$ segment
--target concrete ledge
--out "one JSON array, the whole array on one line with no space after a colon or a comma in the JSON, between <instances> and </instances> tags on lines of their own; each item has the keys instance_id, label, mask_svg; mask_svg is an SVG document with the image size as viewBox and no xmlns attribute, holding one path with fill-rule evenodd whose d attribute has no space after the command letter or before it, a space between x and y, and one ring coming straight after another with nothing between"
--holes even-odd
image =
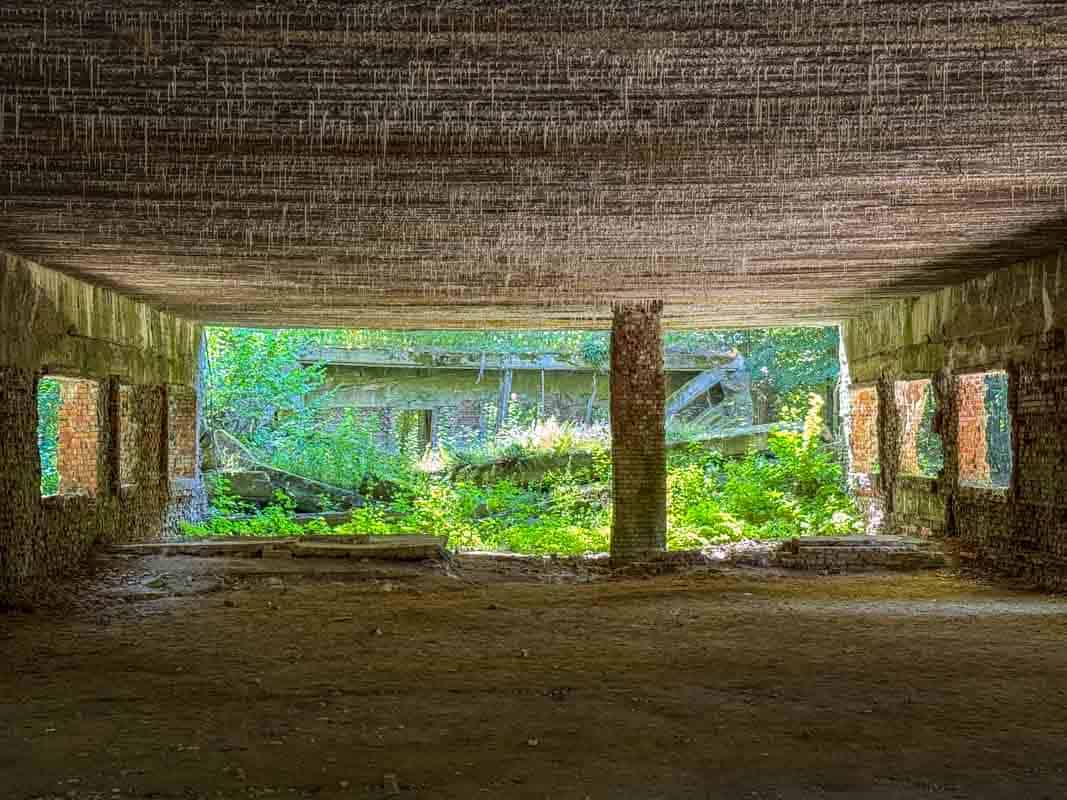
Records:
<instances>
[{"instance_id":1,"label":"concrete ledge","mask_svg":"<svg viewBox=\"0 0 1067 800\"><path fill-rule=\"evenodd\" d=\"M772 557L773 565L789 569L842 571L935 569L946 566L946 561L939 544L931 540L902 536L888 535L883 536L799 537L783 542Z\"/></svg>"},{"instance_id":2,"label":"concrete ledge","mask_svg":"<svg viewBox=\"0 0 1067 800\"><path fill-rule=\"evenodd\" d=\"M241 538L197 540L193 541L115 545L104 548L104 552L115 555L219 557L240 558L342 558L396 560L419 560L444 558L447 537L412 535L380 536L362 535L358 536L317 536L282 538Z\"/></svg>"}]
</instances>

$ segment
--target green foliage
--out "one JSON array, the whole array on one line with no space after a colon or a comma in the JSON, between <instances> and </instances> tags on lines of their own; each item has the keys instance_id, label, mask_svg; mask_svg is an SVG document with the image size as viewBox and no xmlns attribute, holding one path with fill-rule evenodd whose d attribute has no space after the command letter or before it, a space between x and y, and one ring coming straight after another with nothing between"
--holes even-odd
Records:
<instances>
[{"instance_id":1,"label":"green foliage","mask_svg":"<svg viewBox=\"0 0 1067 800\"><path fill-rule=\"evenodd\" d=\"M208 376L206 414L209 423L233 433L269 463L292 472L338 485L361 488L388 483L390 499L356 509L338 533L422 533L446 536L454 548L573 554L608 549L611 525L611 466L607 427L537 420L535 407L515 407L505 431L478 451L448 448L429 454L409 445L390 453L378 443L378 419L372 414L330 409L321 366L300 366L298 357L308 346L339 343L364 347L439 347L476 352L551 351L604 364L608 356L608 338L604 332L344 332L211 329L208 341L211 367ZM780 329L769 331L702 332L668 335L668 347L695 349L737 347L766 382L795 405L797 418L806 416L805 434L773 434L770 455L752 454L740 460L726 460L714 453L694 448L671 458L668 474L668 543L671 548L691 548L743 538L779 538L800 534L841 533L859 529L858 515L842 487L841 470L820 444L821 402L808 403L807 393L837 375L836 329ZM277 536L329 531L322 520L300 526L293 518L292 504L283 496L246 521L224 519L249 510L222 485L213 489L217 516L203 524L182 526L190 536L225 535ZM503 479L485 487L420 470L420 465L525 459L580 451L592 453L592 464L549 472L537 485L523 487Z\"/></svg>"},{"instance_id":2,"label":"green foliage","mask_svg":"<svg viewBox=\"0 0 1067 800\"><path fill-rule=\"evenodd\" d=\"M784 432L771 435L771 455L753 453L740 460L726 460L714 452L695 448L671 457L668 472L668 546L672 549L690 549L740 539L776 539L802 535L838 535L863 530L851 498L843 491L840 467L815 437L806 445L802 433ZM611 471L606 452L591 472L577 473L570 470L549 473L540 485L524 488L503 479L485 488L464 482L452 484L438 477L419 475L389 503L374 503L353 511L350 521L334 529L334 533L379 535L416 533L446 536L451 547L464 550L499 550L533 554L602 552L608 549L611 525L611 505L607 477ZM220 517L199 525L183 525L183 532L191 536L227 535L276 536L330 532L321 520L302 526L292 520L291 507L280 500L250 520L233 522Z\"/></svg>"},{"instance_id":3,"label":"green foliage","mask_svg":"<svg viewBox=\"0 0 1067 800\"><path fill-rule=\"evenodd\" d=\"M342 331L279 330L275 331L231 328L209 328L207 333L208 359L205 398L205 418L208 425L233 434L266 462L281 469L342 487L360 489L371 483L406 481L410 469L403 455L387 452L376 440L378 425L372 415L349 410L338 415L327 405L330 395L324 388L324 368L320 365L301 366L298 359L310 346L341 342Z\"/></svg>"},{"instance_id":4,"label":"green foliage","mask_svg":"<svg viewBox=\"0 0 1067 800\"><path fill-rule=\"evenodd\" d=\"M921 476L936 477L941 473L944 465L944 455L941 437L934 429L933 421L937 410L937 404L932 384L926 387L924 400L923 415L917 432L916 443L918 461Z\"/></svg>"},{"instance_id":5,"label":"green foliage","mask_svg":"<svg viewBox=\"0 0 1067 800\"><path fill-rule=\"evenodd\" d=\"M323 518L316 518L304 524L294 520L294 503L284 492L276 491L272 501L268 506L244 519L233 519L228 515L245 513L249 508L229 493L227 482L219 480L220 486L216 486L212 507L213 516L201 523L181 522L180 528L183 535L193 538L228 536L279 537L332 532Z\"/></svg>"},{"instance_id":6,"label":"green foliage","mask_svg":"<svg viewBox=\"0 0 1067 800\"><path fill-rule=\"evenodd\" d=\"M215 515L224 516L240 515L249 513L254 509L251 505L240 500L232 491L231 481L223 475L216 474L207 479L209 494L212 499L212 511Z\"/></svg>"},{"instance_id":7,"label":"green foliage","mask_svg":"<svg viewBox=\"0 0 1067 800\"><path fill-rule=\"evenodd\" d=\"M863 531L863 523L854 502L845 491L841 467L821 442L821 398L812 397L804 433L780 432L770 435L770 454L752 453L740 460L730 460L697 445L672 453L668 467L668 546L672 549L690 549L740 539L778 539L801 535L839 535ZM547 474L540 485L523 489L503 479L486 488L463 482L454 485L427 476L390 506L361 510L340 530L350 533L427 533L447 536L453 548L572 554L607 550L611 529L610 454L604 449L595 452L593 469L580 472L566 470Z\"/></svg>"},{"instance_id":8,"label":"green foliage","mask_svg":"<svg viewBox=\"0 0 1067 800\"><path fill-rule=\"evenodd\" d=\"M745 358L752 375L753 396L765 398L769 404L772 419L783 421L800 421L808 410L808 397L813 392L820 392L837 381L839 374L839 335L837 327L790 327L780 328L670 332L665 337L666 347L687 350L733 348Z\"/></svg>"},{"instance_id":9,"label":"green foliage","mask_svg":"<svg viewBox=\"0 0 1067 800\"><path fill-rule=\"evenodd\" d=\"M669 546L694 546L745 539L777 539L803 535L838 535L862 531L862 523L854 502L844 489L841 467L820 441L821 415L819 398L813 397L804 433L776 432L769 435L770 456L753 452L741 460L725 460L716 454L693 448L672 457L668 472Z\"/></svg>"},{"instance_id":10,"label":"green foliage","mask_svg":"<svg viewBox=\"0 0 1067 800\"><path fill-rule=\"evenodd\" d=\"M986 375L985 380L986 396L985 394L987 450L987 458L990 468L992 485L1003 487L1009 486L1013 465L1011 434L1011 421L1008 403L1008 375L1003 372L994 372Z\"/></svg>"},{"instance_id":11,"label":"green foliage","mask_svg":"<svg viewBox=\"0 0 1067 800\"><path fill-rule=\"evenodd\" d=\"M60 383L54 378L43 378L38 382L37 405L38 423L37 434L41 465L41 495L50 495L57 493L59 483L58 460L58 413L60 402Z\"/></svg>"}]
</instances>

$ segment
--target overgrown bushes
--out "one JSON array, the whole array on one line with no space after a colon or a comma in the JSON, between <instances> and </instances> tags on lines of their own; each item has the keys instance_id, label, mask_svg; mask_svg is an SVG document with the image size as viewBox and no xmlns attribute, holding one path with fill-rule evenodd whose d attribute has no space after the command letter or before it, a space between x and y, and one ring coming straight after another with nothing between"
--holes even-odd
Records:
<instances>
[{"instance_id":1,"label":"overgrown bushes","mask_svg":"<svg viewBox=\"0 0 1067 800\"><path fill-rule=\"evenodd\" d=\"M38 385L37 402L38 424L37 435L41 466L41 495L49 495L57 492L59 484L58 459L58 414L60 403L60 386L58 380L51 378L42 378Z\"/></svg>"},{"instance_id":2,"label":"overgrown bushes","mask_svg":"<svg viewBox=\"0 0 1067 800\"><path fill-rule=\"evenodd\" d=\"M775 539L803 535L831 535L862 531L860 516L845 489L841 469L819 438L821 411L816 400L810 409L804 432L779 432L769 435L769 453L753 453L734 461L695 445L671 456L668 467L668 548L689 549L744 539ZM610 454L596 438L585 438L582 445L594 451L591 467L550 472L534 485L520 486L503 477L484 487L467 481L452 482L442 475L409 471L392 502L371 504L353 511L350 521L334 530L338 533L422 533L447 536L451 547L533 553L575 554L607 551L611 529ZM212 533L271 535L323 531L325 523L316 522L309 528L290 528L276 520L279 510L267 509L270 520L241 527L186 526L186 532L197 536ZM543 431L513 442L506 452L514 459L536 456L559 447L559 439Z\"/></svg>"},{"instance_id":3,"label":"overgrown bushes","mask_svg":"<svg viewBox=\"0 0 1067 800\"><path fill-rule=\"evenodd\" d=\"M572 554L608 550L611 525L611 468L607 428L529 419L516 412L511 426L478 450L451 449L447 435L439 438L440 448L429 455L402 446L395 452L379 445L376 415L369 411L337 413L329 408L322 367L300 365L299 356L308 345L341 344L388 347L425 345L498 352L543 349L575 354L599 364L607 358L607 337L602 333L509 334L287 331L213 329L209 334L210 365L206 408L208 423L231 432L272 466L343 487L367 491L387 483L389 491L368 493L386 499L358 508L338 533L426 533L447 536L453 548ZM772 434L769 454L752 453L737 461L697 448L671 454L668 472L668 546L677 550L744 538L778 538L799 534L842 533L859 529L858 516L844 489L840 468L819 442L820 405L812 404L804 434ZM775 331L677 334L670 346L699 348L737 346L748 355L757 383L764 382L803 415L803 388L822 384L836 373L836 330L783 329ZM297 525L286 498L246 521L218 520L184 529L188 535L286 535L327 530L325 522ZM514 468L538 459L552 468L517 472ZM583 458L555 461L549 457L578 452ZM473 469L489 462L495 467L489 471Z\"/></svg>"}]
</instances>

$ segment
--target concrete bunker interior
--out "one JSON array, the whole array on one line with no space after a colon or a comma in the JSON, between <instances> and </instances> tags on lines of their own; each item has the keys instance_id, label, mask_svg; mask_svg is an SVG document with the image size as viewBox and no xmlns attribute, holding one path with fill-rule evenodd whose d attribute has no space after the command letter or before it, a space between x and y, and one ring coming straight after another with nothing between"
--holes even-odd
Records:
<instances>
[{"instance_id":1,"label":"concrete bunker interior","mask_svg":"<svg viewBox=\"0 0 1067 800\"><path fill-rule=\"evenodd\" d=\"M0 640L13 668L0 671L0 783L24 798L224 794L362 797L579 796L915 796L1057 796L1064 793L1062 598L1067 582L1065 503L1067 171L1067 19L1058 3L706 3L437 4L41 3L13 0L0 9L0 591ZM611 528L603 561L447 558L422 541L294 541L261 545L252 559L219 542L213 555L171 555L181 526L207 513L201 458L203 331L206 325L396 329L598 329L610 332ZM944 550L954 566L935 573L817 575L851 569L856 543L799 539L769 568L667 552L670 367L662 342L670 330L838 324L848 377L841 393L852 487L878 533L916 563ZM42 448L39 421L58 380L56 451ZM433 415L418 418L422 438L433 439Z\"/></svg>"}]
</instances>

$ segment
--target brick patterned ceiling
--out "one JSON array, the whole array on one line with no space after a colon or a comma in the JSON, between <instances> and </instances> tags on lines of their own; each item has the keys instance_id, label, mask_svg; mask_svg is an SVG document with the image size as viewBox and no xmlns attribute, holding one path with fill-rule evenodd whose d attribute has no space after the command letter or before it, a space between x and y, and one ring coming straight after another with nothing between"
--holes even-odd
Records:
<instances>
[{"instance_id":1,"label":"brick patterned ceiling","mask_svg":"<svg viewBox=\"0 0 1067 800\"><path fill-rule=\"evenodd\" d=\"M727 325L844 319L885 298L917 293L1059 245L1067 218L1067 4L1056 2L928 2L637 0L551 2L267 3L237 2L6 2L0 10L0 247L189 317L246 324L444 326L604 324L612 300L661 298L672 325Z\"/></svg>"}]
</instances>

